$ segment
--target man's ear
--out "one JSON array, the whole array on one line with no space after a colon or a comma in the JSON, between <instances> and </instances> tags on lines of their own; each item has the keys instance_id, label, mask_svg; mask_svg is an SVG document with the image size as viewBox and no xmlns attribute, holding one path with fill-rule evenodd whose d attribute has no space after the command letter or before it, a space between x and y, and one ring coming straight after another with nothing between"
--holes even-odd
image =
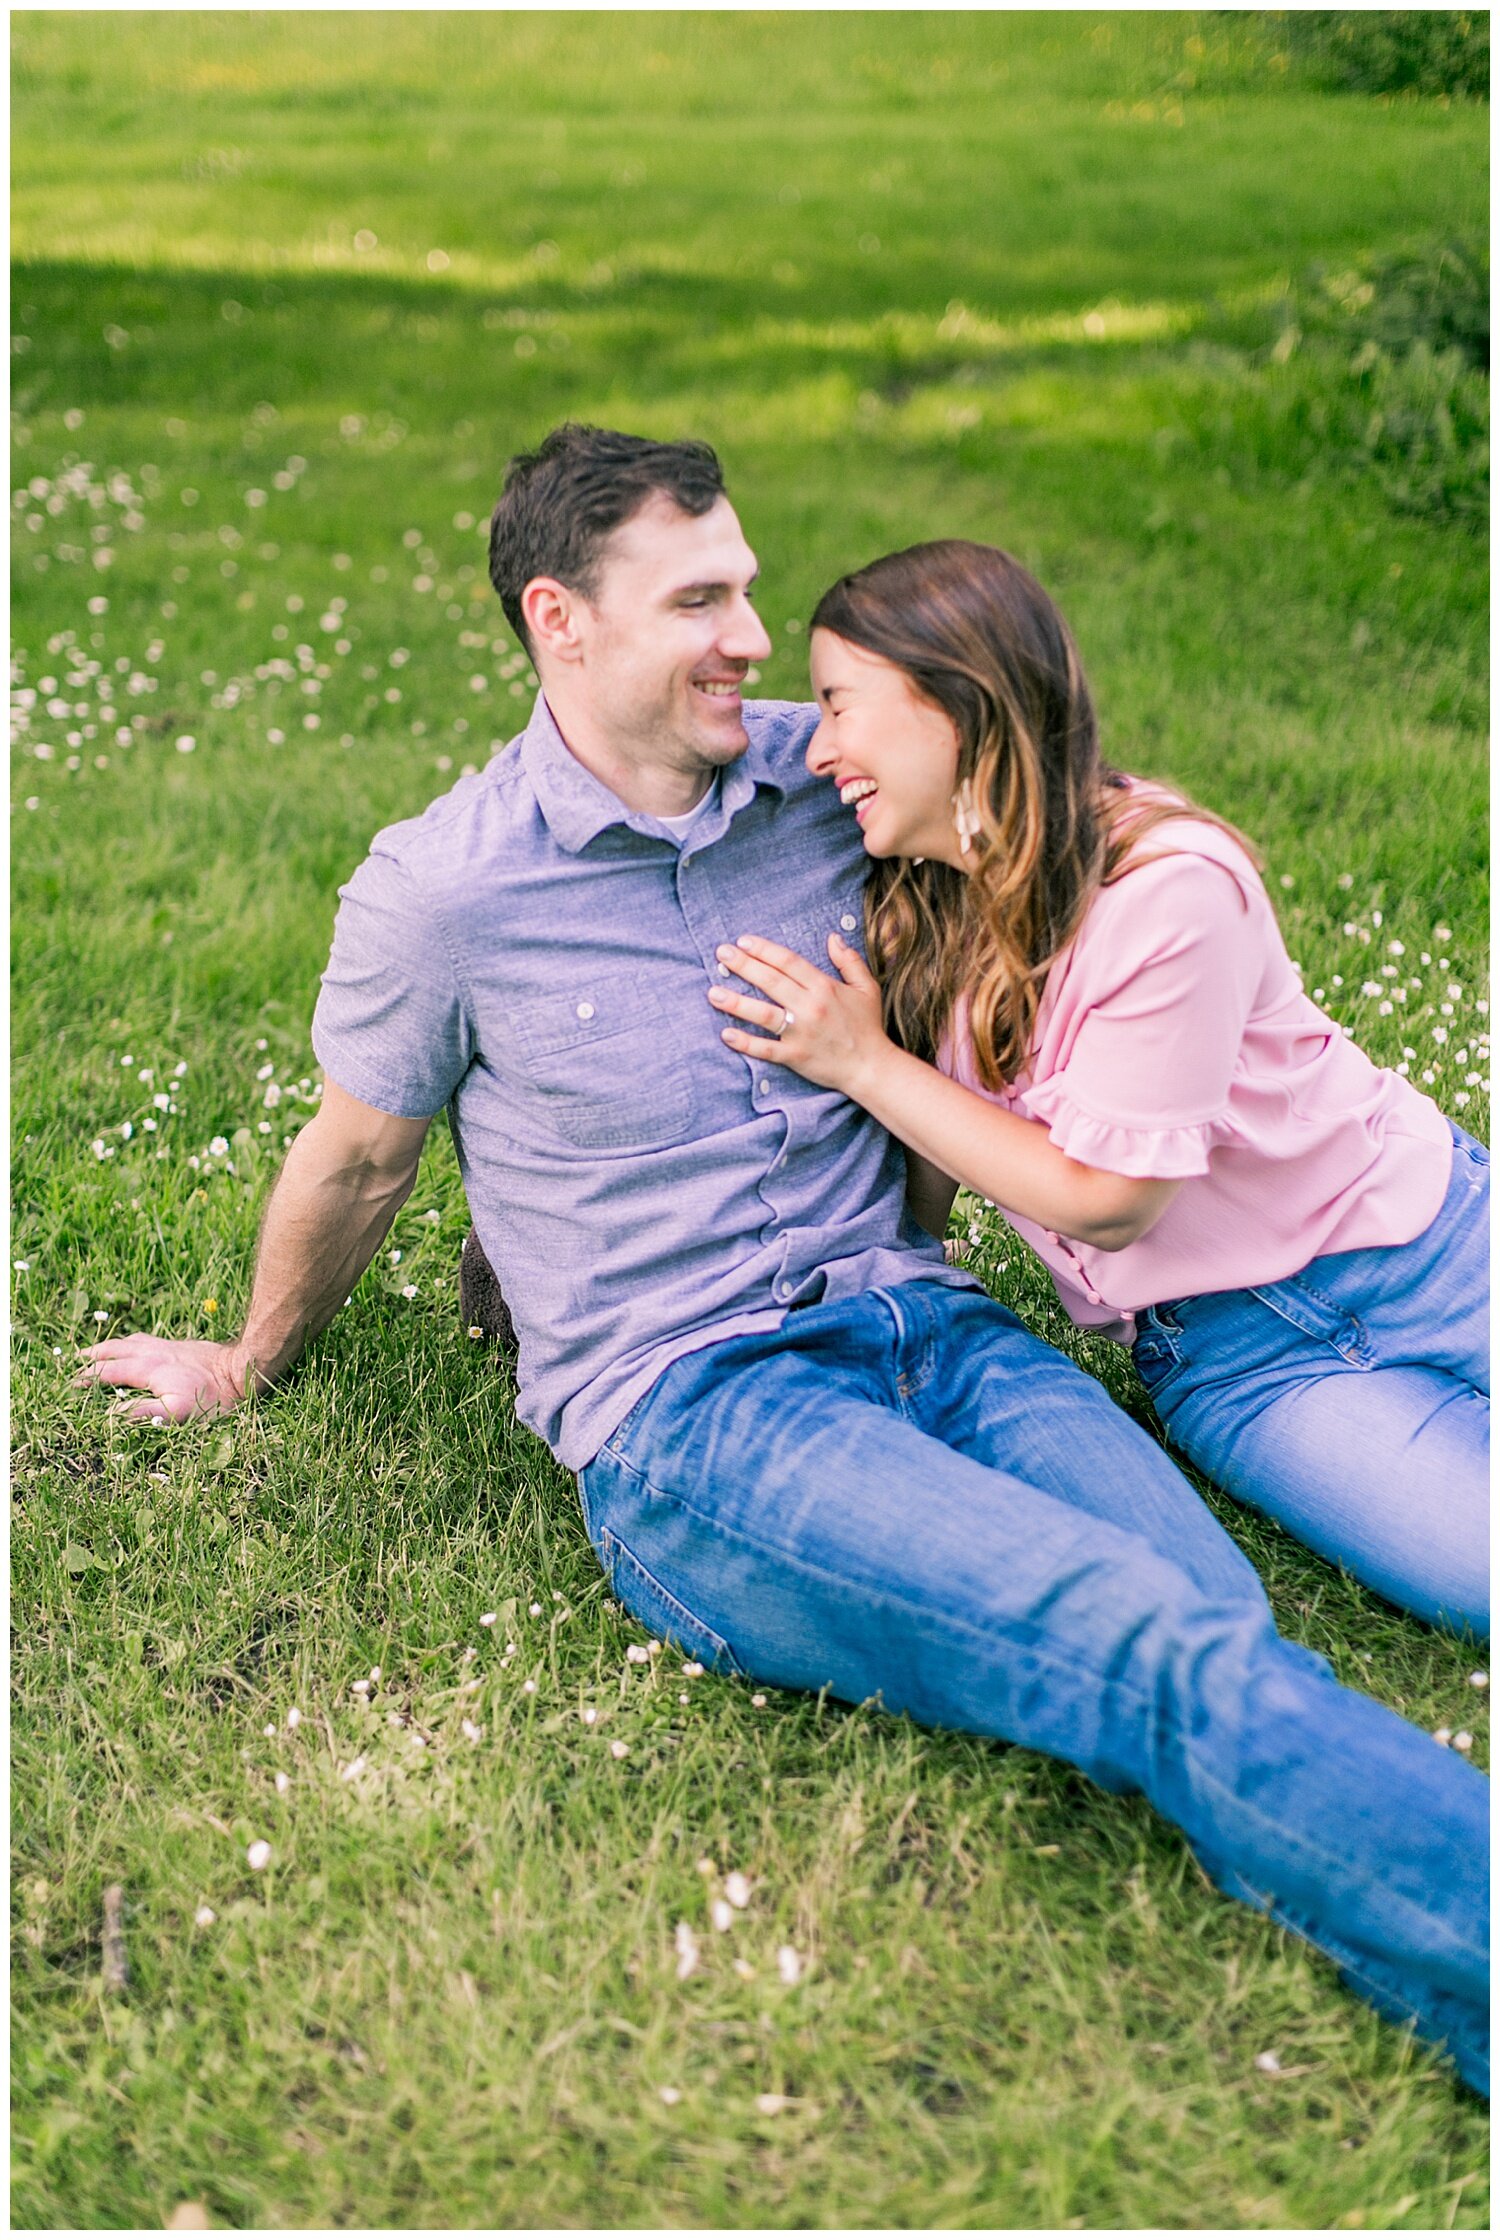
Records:
<instances>
[{"instance_id":1,"label":"man's ear","mask_svg":"<svg viewBox=\"0 0 1500 2240\"><path fill-rule=\"evenodd\" d=\"M521 608L535 656L558 662L575 662L581 657L580 614L580 595L553 577L540 576L529 580L521 595Z\"/></svg>"}]
</instances>

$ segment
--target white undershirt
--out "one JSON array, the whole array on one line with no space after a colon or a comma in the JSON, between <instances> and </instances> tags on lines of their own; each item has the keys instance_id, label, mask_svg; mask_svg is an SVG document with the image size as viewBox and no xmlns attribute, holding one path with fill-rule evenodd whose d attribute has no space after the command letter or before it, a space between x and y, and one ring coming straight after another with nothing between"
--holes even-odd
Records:
<instances>
[{"instance_id":1,"label":"white undershirt","mask_svg":"<svg viewBox=\"0 0 1500 2240\"><path fill-rule=\"evenodd\" d=\"M719 797L720 781L717 772L701 800L685 814L674 816L657 815L652 819L680 844L684 840L693 826L704 816Z\"/></svg>"}]
</instances>

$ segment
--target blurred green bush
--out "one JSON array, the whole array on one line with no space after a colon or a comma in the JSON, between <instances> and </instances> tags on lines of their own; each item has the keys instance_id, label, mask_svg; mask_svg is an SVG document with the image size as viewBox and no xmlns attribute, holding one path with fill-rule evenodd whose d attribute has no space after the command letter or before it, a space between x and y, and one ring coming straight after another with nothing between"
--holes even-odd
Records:
<instances>
[{"instance_id":1,"label":"blurred green bush","mask_svg":"<svg viewBox=\"0 0 1500 2240\"><path fill-rule=\"evenodd\" d=\"M1398 10L1333 10L1215 11L1246 28L1259 27L1286 56L1289 66L1304 83L1324 91L1347 91L1375 95L1407 94L1487 101L1489 93L1490 31L1488 11Z\"/></svg>"},{"instance_id":2,"label":"blurred green bush","mask_svg":"<svg viewBox=\"0 0 1500 2240\"><path fill-rule=\"evenodd\" d=\"M1236 451L1260 469L1298 481L1374 476L1395 511L1482 526L1487 517L1489 484L1489 264L1482 237L1424 244L1348 267L1311 266L1296 282L1249 314L1229 314L1204 329L1199 353L1228 390L1193 416L1193 434L1203 448Z\"/></svg>"}]
</instances>

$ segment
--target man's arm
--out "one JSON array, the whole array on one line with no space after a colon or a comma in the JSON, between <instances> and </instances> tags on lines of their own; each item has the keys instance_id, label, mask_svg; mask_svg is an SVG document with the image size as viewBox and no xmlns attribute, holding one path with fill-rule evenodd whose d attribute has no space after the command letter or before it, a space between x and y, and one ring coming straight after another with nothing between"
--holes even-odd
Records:
<instances>
[{"instance_id":1,"label":"man's arm","mask_svg":"<svg viewBox=\"0 0 1500 2240\"><path fill-rule=\"evenodd\" d=\"M908 1209L923 1228L940 1241L946 1236L948 1222L958 1186L953 1178L929 1160L920 1156L908 1147L906 1151Z\"/></svg>"},{"instance_id":2,"label":"man's arm","mask_svg":"<svg viewBox=\"0 0 1500 2240\"><path fill-rule=\"evenodd\" d=\"M396 1118L361 1102L326 1079L319 1111L294 1139L273 1192L261 1232L249 1313L241 1336L227 1344L133 1334L89 1347L79 1383L129 1387L147 1397L117 1403L118 1411L132 1419L169 1418L177 1422L234 1408L251 1389L265 1389L295 1361L306 1343L330 1322L373 1257L413 1184L430 1119Z\"/></svg>"}]
</instances>

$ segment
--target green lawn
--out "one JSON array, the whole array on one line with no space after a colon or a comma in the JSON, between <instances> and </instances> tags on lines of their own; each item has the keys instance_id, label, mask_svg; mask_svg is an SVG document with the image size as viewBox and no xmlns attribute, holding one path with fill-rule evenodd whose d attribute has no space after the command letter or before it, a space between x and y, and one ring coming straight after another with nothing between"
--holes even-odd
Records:
<instances>
[{"instance_id":1,"label":"green lawn","mask_svg":"<svg viewBox=\"0 0 1500 2240\"><path fill-rule=\"evenodd\" d=\"M1382 1061L1404 1064L1477 1133L1487 1128L1484 548L1475 524L1477 379L1419 355L1353 375L1354 336L1318 329L1318 280L1477 231L1487 209L1485 108L1313 93L1219 15L19 15L15 20L13 1001L15 2222L149 2227L187 2200L236 2225L1484 2227L1485 2115L1445 2068L1346 1996L1323 1961L1209 1891L1181 1841L1147 1810L1032 1755L683 1672L671 1650L637 1664L585 1540L571 1481L514 1421L510 1380L458 1328L455 1273L467 1214L444 1130L377 1265L291 1384L228 1426L128 1432L69 1387L72 1349L102 1330L228 1331L244 1307L255 1228L282 1149L317 1095L307 1029L339 884L369 841L521 728L532 692L485 577L482 533L506 457L567 415L716 441L764 573L768 693L805 692L803 618L832 576L890 546L941 533L1001 541L1037 568L1076 626L1116 760L1181 782L1256 835L1307 981ZM1475 1647L1435 1637L1209 1494L1267 1576L1283 1627L1418 1722L1488 1736ZM1034 1268L982 1207L959 1206L975 1266L1048 1335L1073 1345ZM101 1988L102 1890L125 1886L128 1988ZM707 1906L736 1869L753 1889L722 1934ZM1125 1361L1073 1347L1143 1413ZM679 1977L677 1923L702 1949Z\"/></svg>"}]
</instances>

